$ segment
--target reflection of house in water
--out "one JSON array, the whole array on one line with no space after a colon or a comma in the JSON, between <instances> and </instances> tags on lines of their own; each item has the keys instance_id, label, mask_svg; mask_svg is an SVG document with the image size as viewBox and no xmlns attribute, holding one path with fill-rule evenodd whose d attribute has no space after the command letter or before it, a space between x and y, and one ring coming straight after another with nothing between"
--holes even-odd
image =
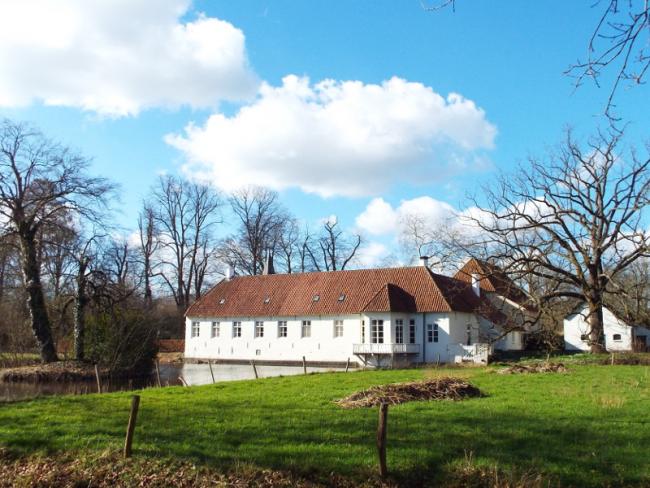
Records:
<instances>
[{"instance_id":1,"label":"reflection of house in water","mask_svg":"<svg viewBox=\"0 0 650 488\"><path fill-rule=\"evenodd\" d=\"M271 262L266 265L271 272L256 276L236 276L224 279L189 308L186 314L185 358L216 359L223 361L249 361L286 363L299 362L304 356L309 363L343 363L349 360L381 366L426 362L459 362L463 360L483 361L487 359L488 345L482 343L480 331L484 324L499 315L480 294L480 289L464 280L431 273L424 258L421 266L410 267L282 274L273 274Z\"/></svg>"}]
</instances>

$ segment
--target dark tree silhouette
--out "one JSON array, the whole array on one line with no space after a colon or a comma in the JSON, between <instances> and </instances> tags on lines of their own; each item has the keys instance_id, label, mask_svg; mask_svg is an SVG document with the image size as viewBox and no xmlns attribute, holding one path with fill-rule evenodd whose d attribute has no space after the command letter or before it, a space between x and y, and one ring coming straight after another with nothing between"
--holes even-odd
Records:
<instances>
[{"instance_id":1,"label":"dark tree silhouette","mask_svg":"<svg viewBox=\"0 0 650 488\"><path fill-rule=\"evenodd\" d=\"M0 215L6 221L8 233L15 235L19 245L23 278L32 331L38 343L42 360L46 362L56 361L57 357L41 279L41 243L39 239L42 229L64 215L68 218L96 220L104 207L114 187L104 179L92 177L87 174L89 160L69 148L49 140L38 131L27 125L5 120L0 124Z\"/></svg>"}]
</instances>

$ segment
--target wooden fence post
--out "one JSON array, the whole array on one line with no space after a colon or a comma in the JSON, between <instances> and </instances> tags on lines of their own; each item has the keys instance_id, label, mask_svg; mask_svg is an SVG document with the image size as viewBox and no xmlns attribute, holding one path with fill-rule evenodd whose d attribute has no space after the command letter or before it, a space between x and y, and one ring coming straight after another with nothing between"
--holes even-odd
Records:
<instances>
[{"instance_id":1,"label":"wooden fence post","mask_svg":"<svg viewBox=\"0 0 650 488\"><path fill-rule=\"evenodd\" d=\"M102 394L102 388L100 376L98 366L99 365L95 364L95 370L97 386L98 393Z\"/></svg>"},{"instance_id":2,"label":"wooden fence post","mask_svg":"<svg viewBox=\"0 0 650 488\"><path fill-rule=\"evenodd\" d=\"M132 398L131 407L127 429L125 442L124 449L124 458L130 458L132 451L132 444L134 432L136 424L138 409L139 409L140 395L133 395Z\"/></svg>"},{"instance_id":3,"label":"wooden fence post","mask_svg":"<svg viewBox=\"0 0 650 488\"><path fill-rule=\"evenodd\" d=\"M160 361L156 360L155 367L157 379L158 387L162 387L160 373L159 366L159 362Z\"/></svg>"},{"instance_id":4,"label":"wooden fence post","mask_svg":"<svg viewBox=\"0 0 650 488\"><path fill-rule=\"evenodd\" d=\"M210 361L208 362L211 375L213 385L215 383L215 379L212 366L212 362Z\"/></svg>"},{"instance_id":5,"label":"wooden fence post","mask_svg":"<svg viewBox=\"0 0 650 488\"><path fill-rule=\"evenodd\" d=\"M379 459L379 468L380 476L384 478L387 474L386 453L386 433L387 427L388 405L387 403L381 403L379 407L379 416L376 440Z\"/></svg>"},{"instance_id":6,"label":"wooden fence post","mask_svg":"<svg viewBox=\"0 0 650 488\"><path fill-rule=\"evenodd\" d=\"M348 356L345 370L346 374L347 373L349 369L350 363L350 359Z\"/></svg>"},{"instance_id":7,"label":"wooden fence post","mask_svg":"<svg viewBox=\"0 0 650 488\"><path fill-rule=\"evenodd\" d=\"M253 368L254 373L255 377L255 379L257 379L259 378L256 366L254 360L251 360L250 362Z\"/></svg>"},{"instance_id":8,"label":"wooden fence post","mask_svg":"<svg viewBox=\"0 0 650 488\"><path fill-rule=\"evenodd\" d=\"M305 376L307 373L306 358L304 355L302 358L303 365L303 369Z\"/></svg>"}]
</instances>

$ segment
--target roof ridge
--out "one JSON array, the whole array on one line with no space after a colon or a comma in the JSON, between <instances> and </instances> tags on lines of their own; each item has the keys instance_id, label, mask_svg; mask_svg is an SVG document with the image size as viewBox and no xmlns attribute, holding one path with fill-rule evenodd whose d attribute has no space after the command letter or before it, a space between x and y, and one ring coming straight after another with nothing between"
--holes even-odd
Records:
<instances>
[{"instance_id":1,"label":"roof ridge","mask_svg":"<svg viewBox=\"0 0 650 488\"><path fill-rule=\"evenodd\" d=\"M415 269L423 267L419 265L413 265L411 266L393 266L374 268L362 268L338 270L322 270L287 273L277 273L266 275L259 274L257 275L237 275L236 278L240 279L242 278L247 279L259 277L277 277L284 276L307 275L343 273L354 273L368 271L402 270Z\"/></svg>"}]
</instances>

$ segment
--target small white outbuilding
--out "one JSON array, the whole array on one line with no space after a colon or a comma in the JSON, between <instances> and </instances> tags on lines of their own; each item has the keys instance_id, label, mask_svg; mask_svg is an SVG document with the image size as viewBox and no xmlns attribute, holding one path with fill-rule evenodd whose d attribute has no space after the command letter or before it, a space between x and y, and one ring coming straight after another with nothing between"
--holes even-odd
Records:
<instances>
[{"instance_id":1,"label":"small white outbuilding","mask_svg":"<svg viewBox=\"0 0 650 488\"><path fill-rule=\"evenodd\" d=\"M606 350L611 352L620 351L645 350L650 344L650 330L641 326L629 325L617 317L608 308L603 308L603 325ZM588 323L588 308L586 304L582 304L564 319L564 333L565 351L590 351L589 338L590 327Z\"/></svg>"}]
</instances>

